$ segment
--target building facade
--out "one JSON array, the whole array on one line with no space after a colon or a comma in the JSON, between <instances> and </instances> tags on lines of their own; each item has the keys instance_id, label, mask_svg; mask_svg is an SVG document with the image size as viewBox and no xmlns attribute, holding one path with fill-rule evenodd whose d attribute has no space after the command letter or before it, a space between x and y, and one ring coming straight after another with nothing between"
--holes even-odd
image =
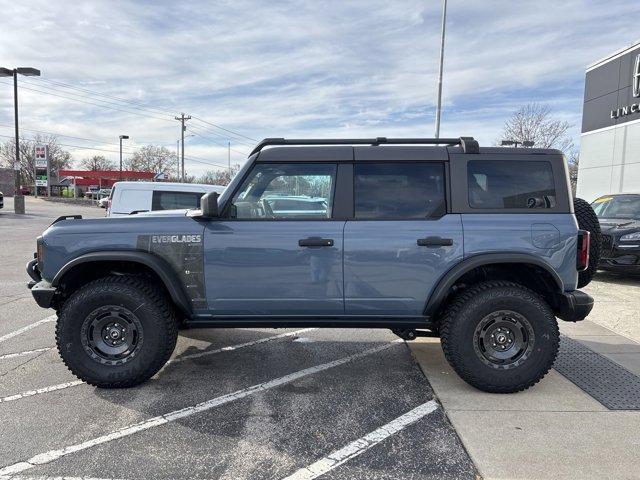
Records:
<instances>
[{"instance_id":1,"label":"building facade","mask_svg":"<svg viewBox=\"0 0 640 480\"><path fill-rule=\"evenodd\" d=\"M626 47L587 67L583 111L581 143L577 188L577 196L590 201L604 194L626 192L640 192L640 40L633 45Z\"/></svg>"}]
</instances>

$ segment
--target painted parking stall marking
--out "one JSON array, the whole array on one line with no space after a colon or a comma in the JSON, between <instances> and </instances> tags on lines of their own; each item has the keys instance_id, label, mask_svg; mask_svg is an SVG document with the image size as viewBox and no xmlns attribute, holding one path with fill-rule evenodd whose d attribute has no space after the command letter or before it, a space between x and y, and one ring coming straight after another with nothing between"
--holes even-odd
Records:
<instances>
[{"instance_id":1,"label":"painted parking stall marking","mask_svg":"<svg viewBox=\"0 0 640 480\"><path fill-rule=\"evenodd\" d=\"M260 339L240 344L223 347L213 350L200 352L173 359L168 361L163 368L164 369L168 364L180 362L191 359L231 351L256 345L280 339L287 338L311 331L316 330L316 328L307 328ZM79 380L75 381L39 388L0 398L0 403L4 403L43 394L66 389L72 387L84 384L85 382ZM9 354L5 357L18 356L36 352L39 350L34 350L26 352L20 352L16 354ZM49 347L41 350L46 351L55 347Z\"/></svg>"},{"instance_id":2,"label":"painted parking stall marking","mask_svg":"<svg viewBox=\"0 0 640 480\"><path fill-rule=\"evenodd\" d=\"M54 322L57 318L56 314L50 316L43 319L28 325L17 330L4 335L0 337L0 343L1 343L14 337L22 334L45 323Z\"/></svg>"},{"instance_id":3,"label":"painted parking stall marking","mask_svg":"<svg viewBox=\"0 0 640 480\"><path fill-rule=\"evenodd\" d=\"M84 384L84 382L80 380L69 382L64 383L41 388L27 391L20 393L0 398L0 403L5 403L7 402L19 400L23 398L30 397L42 394L61 390L79 385Z\"/></svg>"},{"instance_id":4,"label":"painted parking stall marking","mask_svg":"<svg viewBox=\"0 0 640 480\"><path fill-rule=\"evenodd\" d=\"M412 424L433 412L439 407L435 400L430 400L364 436L350 443L344 447L331 453L327 456L317 461L310 465L299 470L285 478L284 480L309 480L314 479L334 469L361 454Z\"/></svg>"},{"instance_id":5,"label":"painted parking stall marking","mask_svg":"<svg viewBox=\"0 0 640 480\"><path fill-rule=\"evenodd\" d=\"M27 460L8 465L0 469L0 477L19 473L43 464L48 464L65 456L122 438L197 414L211 409L294 381L356 360L385 350L403 341L399 339L393 342L388 343L326 363L311 367L265 382L188 407L173 411L163 415L157 416L135 424L121 428L112 432L87 441L42 453L34 456Z\"/></svg>"},{"instance_id":6,"label":"painted parking stall marking","mask_svg":"<svg viewBox=\"0 0 640 480\"><path fill-rule=\"evenodd\" d=\"M46 352L55 348L56 347L47 347L31 350L25 351L12 353L8 354L0 355L0 360L5 360L15 358L32 355L34 354Z\"/></svg>"}]
</instances>

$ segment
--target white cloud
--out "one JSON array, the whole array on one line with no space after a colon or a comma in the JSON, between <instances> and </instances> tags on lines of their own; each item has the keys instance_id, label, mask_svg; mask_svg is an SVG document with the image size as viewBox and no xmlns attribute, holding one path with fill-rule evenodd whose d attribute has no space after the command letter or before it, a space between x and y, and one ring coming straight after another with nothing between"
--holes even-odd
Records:
<instances>
[{"instance_id":1,"label":"white cloud","mask_svg":"<svg viewBox=\"0 0 640 480\"><path fill-rule=\"evenodd\" d=\"M20 2L0 0L3 21L2 66L27 65L42 69L42 79L26 79L23 86L69 96L53 80L128 99L168 113L146 112L154 119L26 90L20 92L22 126L100 141L92 143L60 137L60 142L116 150L118 134L130 134L127 150L146 143L159 143L174 149L180 126L171 117L185 111L256 139L271 136L432 136L440 27L440 1L315 1L133 2L94 1L74 3L27 0ZM629 24L640 12L640 5L635 0L599 2L586 0L478 1L449 2L445 66L443 136L474 135L486 144L496 139L505 118L517 107L532 100L549 103L558 117L571 121L576 138L579 132L585 65L632 41ZM226 134L194 120L187 123L223 146L195 137L188 140L186 153L226 165ZM0 85L0 126L0 135L10 135L13 116L10 86ZM194 162L187 168L198 174L208 167ZM91 96L75 98L89 102L115 100ZM78 159L92 151L78 149L71 151ZM117 107L138 112L138 103ZM249 147L234 143L234 149L248 151ZM101 152L115 159L118 154ZM233 161L242 157L233 152Z\"/></svg>"}]
</instances>

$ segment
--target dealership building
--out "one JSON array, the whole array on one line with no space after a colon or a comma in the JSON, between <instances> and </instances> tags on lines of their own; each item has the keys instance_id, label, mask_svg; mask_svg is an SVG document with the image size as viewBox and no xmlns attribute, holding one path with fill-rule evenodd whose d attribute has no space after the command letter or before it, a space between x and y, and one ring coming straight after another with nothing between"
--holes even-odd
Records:
<instances>
[{"instance_id":1,"label":"dealership building","mask_svg":"<svg viewBox=\"0 0 640 480\"><path fill-rule=\"evenodd\" d=\"M587 67L584 99L580 156L577 189L577 196L591 201L603 194L626 192L640 192L640 40L598 61Z\"/></svg>"}]
</instances>

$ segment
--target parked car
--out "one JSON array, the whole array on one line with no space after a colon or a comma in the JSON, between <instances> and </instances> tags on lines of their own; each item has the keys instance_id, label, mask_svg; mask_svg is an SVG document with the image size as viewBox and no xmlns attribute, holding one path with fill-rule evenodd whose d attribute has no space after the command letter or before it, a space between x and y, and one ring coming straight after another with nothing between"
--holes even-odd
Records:
<instances>
[{"instance_id":1,"label":"parked car","mask_svg":"<svg viewBox=\"0 0 640 480\"><path fill-rule=\"evenodd\" d=\"M3 208L4 206L4 197L2 192L0 190L0 208Z\"/></svg>"},{"instance_id":2,"label":"parked car","mask_svg":"<svg viewBox=\"0 0 640 480\"><path fill-rule=\"evenodd\" d=\"M269 195L264 198L267 207L272 213L281 218L294 218L303 215L311 217L327 218L328 211L328 207L326 199L322 197L286 195Z\"/></svg>"},{"instance_id":3,"label":"parked car","mask_svg":"<svg viewBox=\"0 0 640 480\"><path fill-rule=\"evenodd\" d=\"M619 271L631 273L640 273L640 193L602 195L591 204L599 220L602 233L602 253L598 268L605 270Z\"/></svg>"},{"instance_id":4,"label":"parked car","mask_svg":"<svg viewBox=\"0 0 640 480\"><path fill-rule=\"evenodd\" d=\"M202 184L195 184L160 182L125 182L116 182L112 187L107 208L107 216L125 216L135 212L182 209L199 209L201 196L209 192L221 193L225 190L224 186Z\"/></svg>"},{"instance_id":5,"label":"parked car","mask_svg":"<svg viewBox=\"0 0 640 480\"><path fill-rule=\"evenodd\" d=\"M57 310L56 340L61 357L73 374L90 384L106 388L134 386L152 377L170 357L176 343L179 322L195 327L278 327L388 328L406 341L421 336L439 336L447 360L464 380L483 391L504 393L520 391L537 383L552 367L560 346L557 319L574 322L586 318L593 306L593 298L577 289L589 283L598 256L589 257L591 235L583 226L598 220L586 201L573 202L563 154L555 149L480 148L475 140L465 137L458 139L365 139L303 140L268 139L261 142L221 196L216 191L203 195L200 210L152 212L123 218L83 219L73 215L59 218L37 240L37 257L28 264L31 291L39 306ZM314 209L265 208L275 196L323 198L323 217ZM114 197L138 186L116 184ZM176 206L178 196L167 196L168 206ZM154 184L160 192L166 184Z\"/></svg>"},{"instance_id":6,"label":"parked car","mask_svg":"<svg viewBox=\"0 0 640 480\"><path fill-rule=\"evenodd\" d=\"M20 188L19 190L21 195L31 195L32 192L31 187L27 186L20 186Z\"/></svg>"}]
</instances>

